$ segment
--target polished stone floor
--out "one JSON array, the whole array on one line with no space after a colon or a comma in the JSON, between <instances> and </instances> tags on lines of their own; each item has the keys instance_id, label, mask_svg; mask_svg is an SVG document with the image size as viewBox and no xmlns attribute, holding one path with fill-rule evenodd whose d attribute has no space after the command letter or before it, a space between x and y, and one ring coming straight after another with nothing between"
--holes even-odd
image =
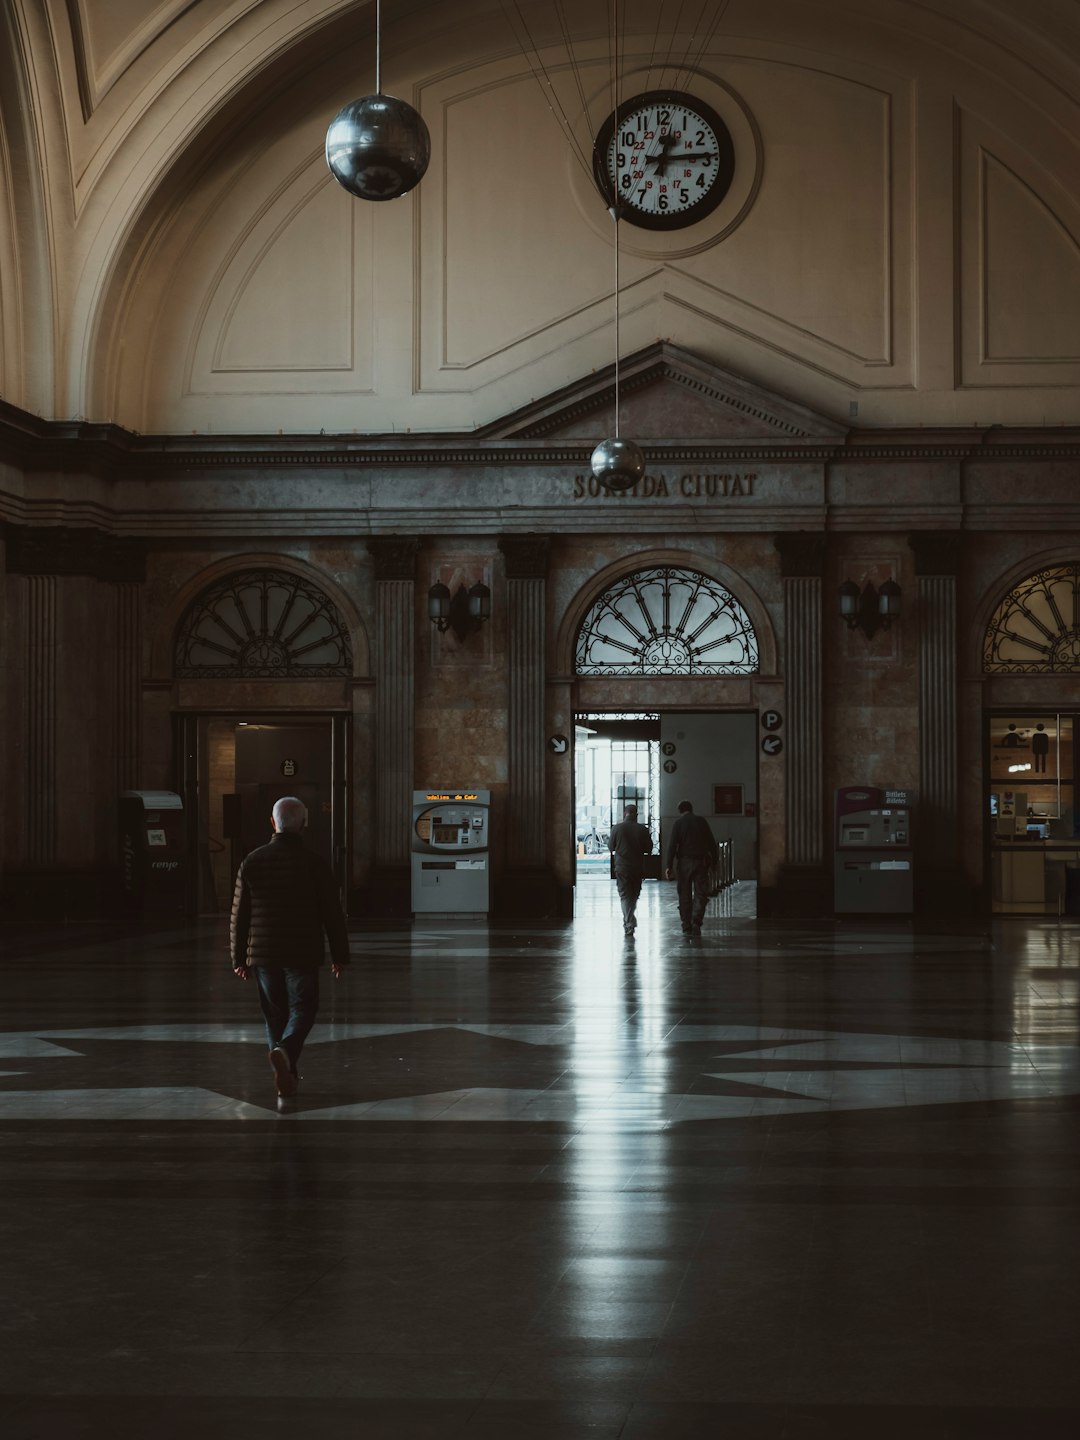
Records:
<instances>
[{"instance_id":1,"label":"polished stone floor","mask_svg":"<svg viewBox=\"0 0 1080 1440\"><path fill-rule=\"evenodd\" d=\"M946 930L853 920L812 926L754 921L746 886L721 896L700 940L680 935L671 885L646 885L636 940L625 941L611 882L586 879L573 924L441 922L352 930L353 971L325 993L298 1100L278 1113L253 992L227 970L221 923L144 936L5 931L0 1050L0 1433L5 1439L382 1440L522 1440L852 1437L1074 1437L1080 1434L1080 1087L1078 930L1048 920Z\"/></svg>"}]
</instances>

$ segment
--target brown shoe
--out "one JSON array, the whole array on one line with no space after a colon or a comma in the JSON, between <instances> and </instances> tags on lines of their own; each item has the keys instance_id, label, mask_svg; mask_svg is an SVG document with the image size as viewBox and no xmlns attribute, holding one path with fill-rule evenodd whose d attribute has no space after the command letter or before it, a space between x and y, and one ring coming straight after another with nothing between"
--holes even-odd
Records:
<instances>
[{"instance_id":1,"label":"brown shoe","mask_svg":"<svg viewBox=\"0 0 1080 1440\"><path fill-rule=\"evenodd\" d=\"M296 1078L292 1071L287 1052L280 1046L275 1046L269 1053L270 1064L274 1072L278 1097L291 1098L296 1092L297 1087Z\"/></svg>"}]
</instances>

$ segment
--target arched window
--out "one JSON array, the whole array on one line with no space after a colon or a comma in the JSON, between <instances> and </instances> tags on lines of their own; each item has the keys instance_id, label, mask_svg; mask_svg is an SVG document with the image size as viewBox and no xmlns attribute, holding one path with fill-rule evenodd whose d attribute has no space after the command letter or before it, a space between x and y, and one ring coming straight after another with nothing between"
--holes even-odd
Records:
<instances>
[{"instance_id":1,"label":"arched window","mask_svg":"<svg viewBox=\"0 0 1080 1440\"><path fill-rule=\"evenodd\" d=\"M758 670L758 640L748 614L730 592L714 580L698 572L670 566L661 566L633 573L615 584L591 607L579 633L576 654L576 674L589 676L694 675L751 674Z\"/></svg>"},{"instance_id":2,"label":"arched window","mask_svg":"<svg viewBox=\"0 0 1080 1440\"><path fill-rule=\"evenodd\" d=\"M983 671L1014 673L1080 673L1080 562L1043 569L1027 578L1013 589L995 612L986 631Z\"/></svg>"},{"instance_id":3,"label":"arched window","mask_svg":"<svg viewBox=\"0 0 1080 1440\"><path fill-rule=\"evenodd\" d=\"M303 578L287 571L260 568L238 572L210 586L188 607L178 628L175 651L176 678L322 678L352 675L351 640L334 605L322 591Z\"/></svg>"}]
</instances>

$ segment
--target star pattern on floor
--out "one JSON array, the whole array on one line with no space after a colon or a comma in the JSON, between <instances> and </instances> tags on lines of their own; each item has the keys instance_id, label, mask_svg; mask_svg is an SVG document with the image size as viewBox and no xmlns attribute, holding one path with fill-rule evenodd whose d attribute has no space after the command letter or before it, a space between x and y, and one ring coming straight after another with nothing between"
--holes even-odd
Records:
<instances>
[{"instance_id":1,"label":"star pattern on floor","mask_svg":"<svg viewBox=\"0 0 1080 1440\"><path fill-rule=\"evenodd\" d=\"M991 1040L682 1024L650 1037L634 1026L415 1024L317 1025L301 1068L309 1073L289 1113L292 1118L506 1120L593 1124L616 1118L650 1125L762 1115L1049 1098L1080 1093L1080 1058L1071 1046ZM277 1110L261 1027L205 1024L112 1027L0 1034L0 1118L79 1117L263 1118Z\"/></svg>"}]
</instances>

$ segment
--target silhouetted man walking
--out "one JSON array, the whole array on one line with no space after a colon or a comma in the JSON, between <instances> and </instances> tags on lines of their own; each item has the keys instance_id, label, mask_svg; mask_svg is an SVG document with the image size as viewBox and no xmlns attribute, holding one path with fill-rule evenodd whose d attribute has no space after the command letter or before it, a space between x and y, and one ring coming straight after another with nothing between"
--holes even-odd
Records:
<instances>
[{"instance_id":1,"label":"silhouetted man walking","mask_svg":"<svg viewBox=\"0 0 1080 1440\"><path fill-rule=\"evenodd\" d=\"M644 875L644 857L652 852L652 840L647 827L637 822L637 806L630 804L625 807L623 821L613 827L609 836L609 848L614 857L615 880L622 908L624 933L632 936L636 926L636 905L639 897Z\"/></svg>"},{"instance_id":2,"label":"silhouetted man walking","mask_svg":"<svg viewBox=\"0 0 1080 1440\"><path fill-rule=\"evenodd\" d=\"M693 813L692 802L685 800L678 805L679 813L667 841L665 860L665 872L668 879L676 878L679 909L683 933L699 934L709 897L708 890L709 874L718 857L718 847L710 826L704 818Z\"/></svg>"},{"instance_id":3,"label":"silhouetted man walking","mask_svg":"<svg viewBox=\"0 0 1080 1440\"><path fill-rule=\"evenodd\" d=\"M346 921L333 872L327 862L304 845L301 834L307 823L307 808L295 796L278 799L271 814L275 833L270 843L251 852L239 867L233 901L230 937L231 963L237 976L245 981L254 966L279 1101L295 1095L299 1081L297 1067L302 1047L315 1021L319 1000L319 969L324 962L324 930L329 940L334 978L339 978L349 959Z\"/></svg>"}]
</instances>

